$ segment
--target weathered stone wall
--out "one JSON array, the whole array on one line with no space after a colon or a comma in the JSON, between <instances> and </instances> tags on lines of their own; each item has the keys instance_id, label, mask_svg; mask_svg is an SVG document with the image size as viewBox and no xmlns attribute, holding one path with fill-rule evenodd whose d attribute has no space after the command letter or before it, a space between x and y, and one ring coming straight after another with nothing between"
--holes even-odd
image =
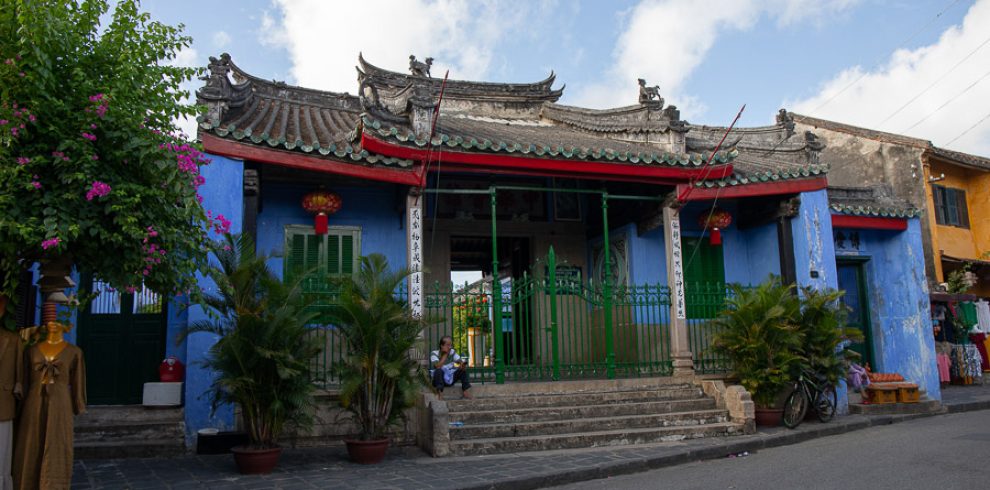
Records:
<instances>
[{"instance_id":1,"label":"weathered stone wall","mask_svg":"<svg viewBox=\"0 0 990 490\"><path fill-rule=\"evenodd\" d=\"M820 162L830 166L827 177L829 185L859 187L885 184L891 187L894 196L909 202L918 209L928 209L922 155L924 151L923 141L906 138L883 140L883 134L878 132L878 140L803 123L797 120L796 132L813 131L825 145L820 156ZM926 275L931 283L935 277L935 270L931 231L926 221L922 221L922 239L925 252Z\"/></svg>"}]
</instances>

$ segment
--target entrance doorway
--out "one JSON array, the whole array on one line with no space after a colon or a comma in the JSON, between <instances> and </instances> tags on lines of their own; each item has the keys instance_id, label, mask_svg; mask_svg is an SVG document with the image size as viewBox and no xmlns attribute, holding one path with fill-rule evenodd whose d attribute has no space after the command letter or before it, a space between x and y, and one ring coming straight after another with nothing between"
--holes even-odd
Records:
<instances>
[{"instance_id":1,"label":"entrance doorway","mask_svg":"<svg viewBox=\"0 0 990 490\"><path fill-rule=\"evenodd\" d=\"M847 260L837 260L838 286L844 293L841 299L842 303L850 309L847 320L847 326L858 329L863 333L864 341L860 343L854 343L850 348L860 354L860 364L864 365L868 363L875 368L871 332L868 288L865 273L866 260Z\"/></svg>"},{"instance_id":2,"label":"entrance doorway","mask_svg":"<svg viewBox=\"0 0 990 490\"><path fill-rule=\"evenodd\" d=\"M113 290L109 285L89 275L82 278L80 290L100 293L78 316L78 337L80 346L86 354L87 370L87 401L93 405L120 405L141 404L144 383L158 380L157 369L165 353L167 317L165 303L162 297L146 289L131 293Z\"/></svg>"},{"instance_id":3,"label":"entrance doorway","mask_svg":"<svg viewBox=\"0 0 990 490\"><path fill-rule=\"evenodd\" d=\"M502 321L501 328L506 350L505 361L506 365L523 365L533 361L533 338L531 296L527 291L512 291L512 283L528 275L531 263L530 239L526 237L498 237L499 271L492 275L492 242L490 237L466 236L451 236L451 277L464 277L457 272L479 271L482 277L499 279L502 290ZM489 284L484 290L492 291Z\"/></svg>"}]
</instances>

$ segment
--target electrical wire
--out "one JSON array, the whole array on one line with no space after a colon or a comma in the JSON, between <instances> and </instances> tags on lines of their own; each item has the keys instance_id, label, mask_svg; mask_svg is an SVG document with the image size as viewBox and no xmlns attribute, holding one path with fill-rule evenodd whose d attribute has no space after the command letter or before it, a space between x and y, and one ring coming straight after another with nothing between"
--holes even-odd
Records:
<instances>
[{"instance_id":1,"label":"electrical wire","mask_svg":"<svg viewBox=\"0 0 990 490\"><path fill-rule=\"evenodd\" d=\"M920 124L955 100L967 92L990 75L990 71L988 71L978 79L944 103L934 110L910 126L899 132L904 133L912 129Z\"/></svg>"},{"instance_id":2,"label":"electrical wire","mask_svg":"<svg viewBox=\"0 0 990 490\"><path fill-rule=\"evenodd\" d=\"M877 127L880 127L886 122L924 94L947 77L950 74L984 46L990 43L990 36L978 46L958 62L935 81L923 90L917 94L877 124Z\"/></svg>"},{"instance_id":3,"label":"electrical wire","mask_svg":"<svg viewBox=\"0 0 990 490\"><path fill-rule=\"evenodd\" d=\"M944 144L943 146L947 146L951 144L984 122L988 119L990 119L990 112L987 115L955 137L951 140Z\"/></svg>"},{"instance_id":4,"label":"electrical wire","mask_svg":"<svg viewBox=\"0 0 990 490\"><path fill-rule=\"evenodd\" d=\"M847 90L858 83L869 73L883 62L887 57L885 56L880 58L871 66L869 70L864 71L859 77L844 87L811 111L812 114L816 113L835 99ZM895 48L895 52L911 41L921 33L926 30L940 18L944 13L962 0L955 0L937 14L935 17L912 34Z\"/></svg>"}]
</instances>

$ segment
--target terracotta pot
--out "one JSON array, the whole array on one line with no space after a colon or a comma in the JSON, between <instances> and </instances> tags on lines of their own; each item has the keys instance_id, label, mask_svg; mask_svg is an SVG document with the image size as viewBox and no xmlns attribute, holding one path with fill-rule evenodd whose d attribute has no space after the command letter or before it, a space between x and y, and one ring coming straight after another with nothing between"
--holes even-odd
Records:
<instances>
[{"instance_id":1,"label":"terracotta pot","mask_svg":"<svg viewBox=\"0 0 990 490\"><path fill-rule=\"evenodd\" d=\"M766 427L777 427L781 425L782 419L783 409L771 408L761 408L757 407L755 410L755 421L757 426Z\"/></svg>"},{"instance_id":2,"label":"terracotta pot","mask_svg":"<svg viewBox=\"0 0 990 490\"><path fill-rule=\"evenodd\" d=\"M231 449L238 469L241 474L270 474L277 465L282 450L281 448L261 449L254 449L244 446L236 446Z\"/></svg>"},{"instance_id":3,"label":"terracotta pot","mask_svg":"<svg viewBox=\"0 0 990 490\"><path fill-rule=\"evenodd\" d=\"M353 440L349 439L345 440L346 445L351 461L360 464L377 464L383 460L389 446L389 438L377 440Z\"/></svg>"}]
</instances>

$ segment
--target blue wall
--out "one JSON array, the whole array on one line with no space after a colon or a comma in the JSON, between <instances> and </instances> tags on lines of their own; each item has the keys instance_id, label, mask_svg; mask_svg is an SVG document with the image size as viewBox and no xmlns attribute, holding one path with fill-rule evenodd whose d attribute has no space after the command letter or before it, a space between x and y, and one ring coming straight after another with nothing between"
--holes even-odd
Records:
<instances>
[{"instance_id":1,"label":"blue wall","mask_svg":"<svg viewBox=\"0 0 990 490\"><path fill-rule=\"evenodd\" d=\"M399 193L394 185L383 184L373 186L351 187L332 187L328 189L342 196L342 209L329 217L329 226L357 226L361 228L361 254L383 253L392 268L406 267L407 261L405 221L405 201L404 194ZM284 246L284 231L286 225L313 225L314 217L300 206L304 195L316 189L312 184L264 183L262 191L261 211L258 216L258 233L257 244L259 253L282 255ZM281 276L283 269L283 257L270 258L270 266ZM424 240L424 247L429 247L429 240Z\"/></svg>"},{"instance_id":2,"label":"blue wall","mask_svg":"<svg viewBox=\"0 0 990 490\"><path fill-rule=\"evenodd\" d=\"M791 220L794 245L797 284L801 286L809 286L816 289L837 288L837 276L834 258L835 253L831 223L831 214L829 208L826 190L801 193L800 198L801 203L798 216ZM818 277L812 277L813 270Z\"/></svg>"},{"instance_id":3,"label":"blue wall","mask_svg":"<svg viewBox=\"0 0 990 490\"><path fill-rule=\"evenodd\" d=\"M918 219L910 219L906 231L857 230L839 229L846 236L854 232L858 237L858 245L851 240L842 241L837 249L837 258L853 256L867 258L865 269L867 280L873 348L877 372L895 372L916 383L933 399L940 399L940 392L931 323L920 223Z\"/></svg>"},{"instance_id":4,"label":"blue wall","mask_svg":"<svg viewBox=\"0 0 990 490\"><path fill-rule=\"evenodd\" d=\"M233 408L229 406L221 407L214 416L210 414L210 407L206 393L215 378L214 374L201 364L207 357L209 350L218 340L218 336L207 333L195 333L188 336L185 345L186 372L185 417L188 444L192 444L197 430L209 427L230 431L234 426ZM204 198L203 207L215 214L221 214L231 221L231 233L241 233L243 220L243 162L209 154L212 163L202 168L201 173L206 179L199 191ZM185 310L186 319L189 323L208 319L201 307L194 305ZM174 344L174 340L185 322L178 321L181 314L173 318L170 314L168 336L170 344ZM201 275L196 276L203 291L215 291L215 284ZM171 306L172 311L180 311L181 305L174 301ZM182 352L181 346L175 350Z\"/></svg>"}]
</instances>

